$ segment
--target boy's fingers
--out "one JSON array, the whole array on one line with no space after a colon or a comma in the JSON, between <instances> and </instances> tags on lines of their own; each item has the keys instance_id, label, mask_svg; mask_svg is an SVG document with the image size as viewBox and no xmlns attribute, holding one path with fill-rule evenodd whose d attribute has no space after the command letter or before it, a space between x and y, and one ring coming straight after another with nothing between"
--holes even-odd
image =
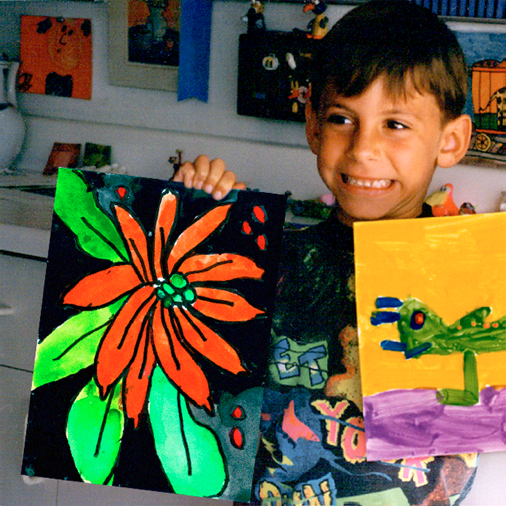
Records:
<instances>
[{"instance_id":1,"label":"boy's fingers","mask_svg":"<svg viewBox=\"0 0 506 506\"><path fill-rule=\"evenodd\" d=\"M212 163L209 158L204 155L200 155L194 160L193 164L195 171L192 183L193 188L198 189L202 189L212 170L212 165L215 161L213 159Z\"/></svg>"},{"instance_id":2,"label":"boy's fingers","mask_svg":"<svg viewBox=\"0 0 506 506\"><path fill-rule=\"evenodd\" d=\"M179 168L173 178L173 181L180 182L184 183L185 187L190 188L192 187L194 178L196 173L195 168L191 162L184 162Z\"/></svg>"},{"instance_id":3,"label":"boy's fingers","mask_svg":"<svg viewBox=\"0 0 506 506\"><path fill-rule=\"evenodd\" d=\"M219 200L226 196L232 189L244 189L247 187L242 183L238 183L234 173L230 171L224 171L220 178L215 184L210 184L207 188L207 181L204 187L206 191L206 187L212 195L216 200Z\"/></svg>"},{"instance_id":4,"label":"boy's fingers","mask_svg":"<svg viewBox=\"0 0 506 506\"><path fill-rule=\"evenodd\" d=\"M233 189L241 190L246 189L246 185L237 181L234 173L230 171L226 170L226 165L224 161L220 159L210 160L206 155L200 155L193 163L189 162L183 163L173 177L173 181L178 182L183 182L186 188L202 189L213 196L217 201L224 197Z\"/></svg>"},{"instance_id":5,"label":"boy's fingers","mask_svg":"<svg viewBox=\"0 0 506 506\"><path fill-rule=\"evenodd\" d=\"M203 177L201 188L208 193L213 193L220 182L223 176L226 172L226 165L224 161L220 159L214 159L207 164L208 171L206 175L204 171L199 171L199 177Z\"/></svg>"}]
</instances>

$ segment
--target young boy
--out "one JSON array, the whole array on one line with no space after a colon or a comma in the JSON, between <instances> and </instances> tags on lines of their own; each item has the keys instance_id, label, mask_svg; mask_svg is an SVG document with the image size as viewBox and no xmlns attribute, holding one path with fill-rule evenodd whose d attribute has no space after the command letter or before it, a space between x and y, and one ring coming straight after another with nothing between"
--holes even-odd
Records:
<instances>
[{"instance_id":1,"label":"young boy","mask_svg":"<svg viewBox=\"0 0 506 506\"><path fill-rule=\"evenodd\" d=\"M311 97L306 109L306 133L310 148L316 156L319 175L337 199L335 212L329 220L313 227L285 234L273 325L267 385L265 391L260 443L254 482L255 498L265 504L348 504L433 505L449 504L470 487L475 466L475 455L412 459L384 462L366 462L357 350L352 225L355 221L412 218L431 215L423 201L436 166L449 167L459 162L467 150L472 127L470 118L462 113L467 91L467 70L461 48L452 32L429 11L408 1L372 1L350 11L327 33L314 60ZM231 189L244 189L222 161L199 157L194 164L185 163L174 178L189 187L202 188L220 199Z\"/></svg>"}]
</instances>

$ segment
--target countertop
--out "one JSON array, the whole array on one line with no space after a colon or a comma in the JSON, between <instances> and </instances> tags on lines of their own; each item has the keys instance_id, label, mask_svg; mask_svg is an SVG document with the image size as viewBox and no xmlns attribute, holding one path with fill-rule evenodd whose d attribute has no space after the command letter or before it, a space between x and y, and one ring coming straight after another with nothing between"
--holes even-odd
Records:
<instances>
[{"instance_id":1,"label":"countertop","mask_svg":"<svg viewBox=\"0 0 506 506\"><path fill-rule=\"evenodd\" d=\"M56 185L56 178L29 174L23 175L0 175L0 251L5 251L42 258L47 258L54 202L54 197L33 192L45 189L53 189Z\"/></svg>"}]
</instances>

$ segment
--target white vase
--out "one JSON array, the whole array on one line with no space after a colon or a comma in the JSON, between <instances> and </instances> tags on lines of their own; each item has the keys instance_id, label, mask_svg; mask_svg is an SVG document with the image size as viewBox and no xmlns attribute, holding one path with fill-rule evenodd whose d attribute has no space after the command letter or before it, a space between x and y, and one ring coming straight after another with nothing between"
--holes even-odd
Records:
<instances>
[{"instance_id":1,"label":"white vase","mask_svg":"<svg viewBox=\"0 0 506 506\"><path fill-rule=\"evenodd\" d=\"M17 109L16 90L16 85L17 73L19 66L19 62L12 62L0 61L0 173L9 168L16 157L20 152L22 147L26 129L25 123L21 114Z\"/></svg>"}]
</instances>

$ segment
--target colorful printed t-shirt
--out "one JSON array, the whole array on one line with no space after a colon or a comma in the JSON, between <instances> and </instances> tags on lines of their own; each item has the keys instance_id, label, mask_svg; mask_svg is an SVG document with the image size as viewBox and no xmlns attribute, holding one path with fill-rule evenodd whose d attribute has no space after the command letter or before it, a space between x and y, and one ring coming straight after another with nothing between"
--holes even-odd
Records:
<instances>
[{"instance_id":1,"label":"colorful printed t-shirt","mask_svg":"<svg viewBox=\"0 0 506 506\"><path fill-rule=\"evenodd\" d=\"M403 459L386 462L367 462L365 454L365 435L362 410L355 308L353 238L352 229L341 224L334 216L325 222L300 230L289 230L285 232L272 330L268 381L265 389L260 441L256 464L253 493L257 505L280 506L295 504L311 506L383 506L458 504L471 486L477 462L477 454Z\"/></svg>"}]
</instances>

